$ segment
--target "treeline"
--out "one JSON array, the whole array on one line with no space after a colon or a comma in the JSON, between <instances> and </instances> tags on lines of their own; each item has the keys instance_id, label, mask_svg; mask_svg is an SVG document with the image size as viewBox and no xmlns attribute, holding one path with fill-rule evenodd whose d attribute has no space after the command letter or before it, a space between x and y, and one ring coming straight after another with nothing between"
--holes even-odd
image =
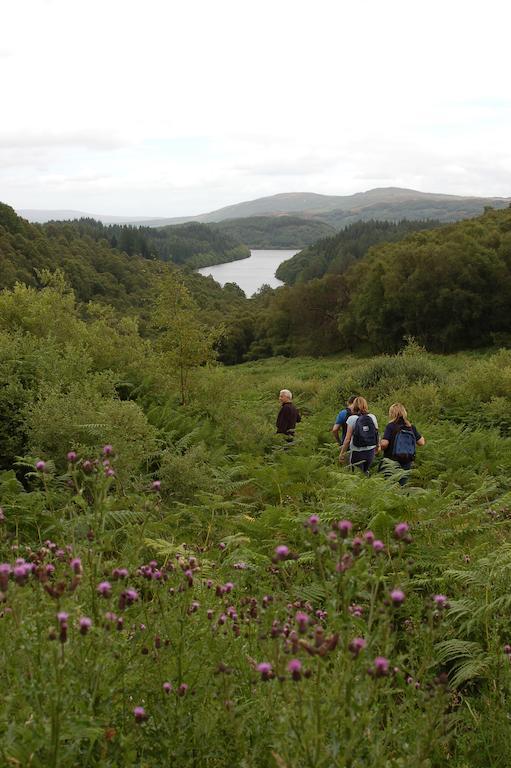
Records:
<instances>
[{"instance_id":1,"label":"treeline","mask_svg":"<svg viewBox=\"0 0 511 768\"><path fill-rule=\"evenodd\" d=\"M278 216L257 216L227 220L211 225L223 233L256 249L292 248L305 248L320 239L334 234L335 230L332 226L316 219L285 215Z\"/></svg>"},{"instance_id":2,"label":"treeline","mask_svg":"<svg viewBox=\"0 0 511 768\"><path fill-rule=\"evenodd\" d=\"M329 274L342 274L353 263L363 257L372 246L384 242L395 242L415 231L434 228L440 225L438 221L415 221L405 220L397 222L372 220L365 222L361 221L351 224L335 235L319 240L290 259L279 265L276 276L287 284L303 282Z\"/></svg>"},{"instance_id":3,"label":"treeline","mask_svg":"<svg viewBox=\"0 0 511 768\"><path fill-rule=\"evenodd\" d=\"M105 240L111 247L119 250L130 256L136 255L148 259L158 259L180 265L186 265L196 268L237 260L250 256L250 249L230 234L219 230L209 225L193 222L159 228L116 224L112 225L105 225L91 218L83 218L69 222L50 222L43 226L50 234L66 232L70 229L81 236L87 236L96 241Z\"/></svg>"}]
</instances>

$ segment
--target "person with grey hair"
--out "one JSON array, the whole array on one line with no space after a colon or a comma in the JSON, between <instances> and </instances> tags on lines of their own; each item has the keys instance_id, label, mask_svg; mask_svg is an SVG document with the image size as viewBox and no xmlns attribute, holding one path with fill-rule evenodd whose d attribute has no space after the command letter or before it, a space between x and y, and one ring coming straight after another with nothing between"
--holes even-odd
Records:
<instances>
[{"instance_id":1,"label":"person with grey hair","mask_svg":"<svg viewBox=\"0 0 511 768\"><path fill-rule=\"evenodd\" d=\"M296 424L302 420L299 412L292 401L292 393L287 389L282 389L279 394L279 399L281 407L277 417L276 425L277 429L277 434L283 434L287 436L289 442L293 440Z\"/></svg>"}]
</instances>

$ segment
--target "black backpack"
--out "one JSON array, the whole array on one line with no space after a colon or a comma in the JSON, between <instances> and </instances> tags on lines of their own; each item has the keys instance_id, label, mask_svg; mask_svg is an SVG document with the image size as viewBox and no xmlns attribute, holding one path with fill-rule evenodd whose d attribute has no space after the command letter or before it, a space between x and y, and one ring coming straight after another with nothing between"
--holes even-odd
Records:
<instances>
[{"instance_id":1,"label":"black backpack","mask_svg":"<svg viewBox=\"0 0 511 768\"><path fill-rule=\"evenodd\" d=\"M402 464L408 463L412 462L416 454L416 438L412 428L410 427L404 426L399 428L395 436L392 451L392 458Z\"/></svg>"},{"instance_id":2,"label":"black backpack","mask_svg":"<svg viewBox=\"0 0 511 768\"><path fill-rule=\"evenodd\" d=\"M372 418L367 414L359 414L353 430L353 446L360 449L367 449L378 445L379 435Z\"/></svg>"}]
</instances>

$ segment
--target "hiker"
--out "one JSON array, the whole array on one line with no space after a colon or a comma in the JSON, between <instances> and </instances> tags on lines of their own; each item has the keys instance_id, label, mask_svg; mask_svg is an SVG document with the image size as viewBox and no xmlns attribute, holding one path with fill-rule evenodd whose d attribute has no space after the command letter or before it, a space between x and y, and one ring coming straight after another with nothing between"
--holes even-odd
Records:
<instances>
[{"instance_id":1,"label":"hiker","mask_svg":"<svg viewBox=\"0 0 511 768\"><path fill-rule=\"evenodd\" d=\"M386 427L380 445L385 461L382 462L381 469L386 476L391 476L394 469L399 468L406 470L411 469L416 453L416 446L425 446L425 438L421 435L413 424L409 421L406 409L401 403L393 403L389 409L389 422ZM400 485L405 485L409 477L401 476L399 480Z\"/></svg>"},{"instance_id":2,"label":"hiker","mask_svg":"<svg viewBox=\"0 0 511 768\"><path fill-rule=\"evenodd\" d=\"M369 475L369 469L379 448L378 423L374 414L369 413L367 401L362 397L356 397L351 406L353 413L347 420L347 432L340 451L339 460L341 464L349 447L350 455L349 463L352 468L358 467L365 475Z\"/></svg>"},{"instance_id":3,"label":"hiker","mask_svg":"<svg viewBox=\"0 0 511 768\"><path fill-rule=\"evenodd\" d=\"M332 432L337 443L341 446L343 443L346 436L347 426L347 418L353 414L352 405L356 398L356 396L351 396L347 401L346 407L341 410L337 416L332 429ZM339 435L340 431L342 435Z\"/></svg>"},{"instance_id":4,"label":"hiker","mask_svg":"<svg viewBox=\"0 0 511 768\"><path fill-rule=\"evenodd\" d=\"M281 407L276 420L277 434L285 434L288 438L288 442L292 441L294 436L296 423L301 421L301 417L299 412L292 401L292 393L287 389L282 389L279 394L279 399Z\"/></svg>"}]
</instances>

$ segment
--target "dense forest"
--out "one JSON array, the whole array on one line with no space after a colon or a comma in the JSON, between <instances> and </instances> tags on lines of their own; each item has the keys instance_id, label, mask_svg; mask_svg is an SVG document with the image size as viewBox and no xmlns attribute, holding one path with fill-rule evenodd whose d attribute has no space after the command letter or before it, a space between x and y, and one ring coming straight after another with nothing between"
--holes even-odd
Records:
<instances>
[{"instance_id":1,"label":"dense forest","mask_svg":"<svg viewBox=\"0 0 511 768\"><path fill-rule=\"evenodd\" d=\"M394 242L402 239L410 233L439 226L439 221L413 221L404 220L399 222L379 221L357 222L347 226L335 235L320 239L288 260L281 263L277 269L276 276L288 285L321 277L326 274L340 274L346 271L351 264L365 256L370 247L383 242Z\"/></svg>"},{"instance_id":2,"label":"dense forest","mask_svg":"<svg viewBox=\"0 0 511 768\"><path fill-rule=\"evenodd\" d=\"M287 215L280 216L257 216L227 220L213 226L225 234L255 249L287 249L304 248L323 238L335 233L334 228L327 224L313 219Z\"/></svg>"},{"instance_id":3,"label":"dense forest","mask_svg":"<svg viewBox=\"0 0 511 768\"><path fill-rule=\"evenodd\" d=\"M235 284L222 287L192 271L188 262L179 275L199 307L205 323L210 327L223 326L217 344L221 362L232 364L274 355L325 355L347 350L395 352L409 334L431 350L445 352L508 342L511 324L508 308L511 295L510 257L511 209L489 210L480 217L441 227L433 223L416 223L425 229L408 235L411 223L364 222L347 228L335 237L322 240L283 265L292 284L275 290L264 288L249 300ZM7 206L0 206L0 287L11 288L17 280L35 288L43 285L42 271L59 268L80 302L101 302L138 318L145 334L149 307L163 277L178 266L141 253L129 254L100 236L103 230L116 230L88 220L70 224L31 225L21 219ZM188 231L210 229L204 225L193 225ZM307 279L316 272L322 276Z\"/></svg>"}]
</instances>

